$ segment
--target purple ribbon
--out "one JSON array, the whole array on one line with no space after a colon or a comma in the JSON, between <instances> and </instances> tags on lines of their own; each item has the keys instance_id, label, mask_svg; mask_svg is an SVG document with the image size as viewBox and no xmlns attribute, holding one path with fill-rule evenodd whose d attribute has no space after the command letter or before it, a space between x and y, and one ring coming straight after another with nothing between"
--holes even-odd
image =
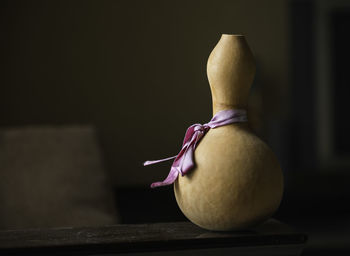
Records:
<instances>
[{"instance_id":1,"label":"purple ribbon","mask_svg":"<svg viewBox=\"0 0 350 256\"><path fill-rule=\"evenodd\" d=\"M160 182L156 182L151 184L151 188L173 184L180 172L182 176L183 176L194 167L194 151L197 145L201 139L206 133L210 128L215 128L226 125L238 122L246 122L247 118L246 111L238 109L236 110L230 109L218 112L210 121L210 122L203 125L201 124L193 124L187 129L183 143L182 148L178 155L164 159L149 161L144 162L144 166L150 165L170 160L175 159L171 167L171 169L167 177L164 181Z\"/></svg>"}]
</instances>

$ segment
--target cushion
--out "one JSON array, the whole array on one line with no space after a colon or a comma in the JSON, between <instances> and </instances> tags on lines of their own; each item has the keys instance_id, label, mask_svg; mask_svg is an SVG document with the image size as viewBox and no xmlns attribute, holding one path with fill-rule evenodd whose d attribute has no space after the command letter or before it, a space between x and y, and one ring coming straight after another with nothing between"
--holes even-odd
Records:
<instances>
[{"instance_id":1,"label":"cushion","mask_svg":"<svg viewBox=\"0 0 350 256\"><path fill-rule=\"evenodd\" d=\"M74 226L93 226L114 224L118 222L116 210L114 206L113 192L102 163L101 156L95 132L91 126L68 126L50 127L30 126L32 127L13 128L0 131L0 229L11 229Z\"/></svg>"}]
</instances>

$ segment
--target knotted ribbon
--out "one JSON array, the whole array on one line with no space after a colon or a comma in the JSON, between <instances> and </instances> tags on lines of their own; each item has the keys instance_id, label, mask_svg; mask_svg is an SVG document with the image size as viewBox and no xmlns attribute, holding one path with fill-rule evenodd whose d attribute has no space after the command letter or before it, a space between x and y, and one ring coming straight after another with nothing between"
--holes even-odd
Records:
<instances>
[{"instance_id":1,"label":"knotted ribbon","mask_svg":"<svg viewBox=\"0 0 350 256\"><path fill-rule=\"evenodd\" d=\"M156 182L151 184L151 188L169 185L173 183L177 178L180 173L183 176L194 167L194 152L196 147L199 142L210 128L215 128L226 125L238 122L246 122L247 118L246 111L238 109L230 109L226 110L220 111L216 113L209 123L203 124L193 124L187 129L183 143L182 148L178 155L164 159L149 161L144 162L144 166L150 165L174 159L174 160L169 173L167 177L164 181L160 182Z\"/></svg>"}]
</instances>

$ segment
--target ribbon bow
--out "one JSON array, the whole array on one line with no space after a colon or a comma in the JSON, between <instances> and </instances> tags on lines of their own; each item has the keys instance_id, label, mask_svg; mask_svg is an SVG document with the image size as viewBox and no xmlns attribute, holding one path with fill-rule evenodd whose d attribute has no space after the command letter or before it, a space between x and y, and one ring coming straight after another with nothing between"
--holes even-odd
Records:
<instances>
[{"instance_id":1,"label":"ribbon bow","mask_svg":"<svg viewBox=\"0 0 350 256\"><path fill-rule=\"evenodd\" d=\"M172 165L169 173L167 177L164 181L160 182L156 182L151 184L151 188L173 184L177 178L180 173L183 176L194 167L194 152L196 147L199 142L210 128L215 128L237 122L247 122L246 110L238 110L230 109L226 110L220 111L211 119L209 123L203 124L193 124L187 129L183 143L182 148L178 155L171 157L159 160L147 161L142 164L145 166L150 165L166 161L173 159L175 159Z\"/></svg>"}]
</instances>

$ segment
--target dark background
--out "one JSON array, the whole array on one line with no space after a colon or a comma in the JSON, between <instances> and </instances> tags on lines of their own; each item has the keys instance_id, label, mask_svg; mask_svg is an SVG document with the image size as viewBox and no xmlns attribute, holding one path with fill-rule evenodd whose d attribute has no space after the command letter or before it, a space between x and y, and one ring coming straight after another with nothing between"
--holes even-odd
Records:
<instances>
[{"instance_id":1,"label":"dark background","mask_svg":"<svg viewBox=\"0 0 350 256\"><path fill-rule=\"evenodd\" d=\"M142 167L142 162L148 159L156 159L176 154L181 144L185 129L192 123L205 122L211 118L211 97L206 75L206 60L222 33L241 33L245 35L261 67L260 73L263 86L259 86L270 110L260 112L270 116L275 116L279 123L285 116L281 98L288 89L288 56L286 4L279 1L267 6L259 1L251 2L219 1L215 4L211 1L153 1L1 1L1 47L3 55L1 59L1 125L91 123L97 126L110 172L116 185L147 184L166 175L164 169L156 166L146 169Z\"/></svg>"},{"instance_id":2,"label":"dark background","mask_svg":"<svg viewBox=\"0 0 350 256\"><path fill-rule=\"evenodd\" d=\"M349 47L350 5L348 1L247 0L235 1L91 1L13 1L1 1L0 22L0 126L7 127L40 124L94 124L98 130L106 165L115 188L123 223L171 221L184 219L177 207L170 188L148 189L149 183L165 178L169 169L167 164L146 168L141 165L144 160L161 158L174 155L179 151L185 129L193 123L209 121L211 114L211 97L206 75L206 60L222 33L244 34L257 60L257 73L252 90L249 107L253 128L272 148L280 160L284 172L286 185L285 196L276 217L310 234L308 252L346 252L350 243L349 188L350 151L349 120L349 79L348 72L350 53ZM158 207L161 199L163 207Z\"/></svg>"}]
</instances>

